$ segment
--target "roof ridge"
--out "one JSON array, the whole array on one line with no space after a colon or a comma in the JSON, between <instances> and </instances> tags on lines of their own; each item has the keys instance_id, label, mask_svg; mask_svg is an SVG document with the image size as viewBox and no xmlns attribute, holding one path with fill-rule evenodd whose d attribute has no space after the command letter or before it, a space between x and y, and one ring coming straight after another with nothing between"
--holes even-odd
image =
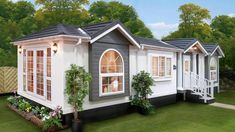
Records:
<instances>
[{"instance_id":1,"label":"roof ridge","mask_svg":"<svg viewBox=\"0 0 235 132\"><path fill-rule=\"evenodd\" d=\"M82 26L80 27L83 28L91 26L94 26L100 24L113 23L115 21L107 21L105 22L95 23Z\"/></svg>"}]
</instances>

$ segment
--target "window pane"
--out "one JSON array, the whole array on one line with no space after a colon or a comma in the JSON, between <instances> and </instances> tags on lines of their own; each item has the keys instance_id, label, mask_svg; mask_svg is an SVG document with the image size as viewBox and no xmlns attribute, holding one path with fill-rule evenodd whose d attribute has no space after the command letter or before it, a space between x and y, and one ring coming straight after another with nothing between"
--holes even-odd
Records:
<instances>
[{"instance_id":1,"label":"window pane","mask_svg":"<svg viewBox=\"0 0 235 132\"><path fill-rule=\"evenodd\" d=\"M36 70L37 75L36 73L37 77L36 75L37 81L37 89L36 93L39 95L43 96L44 94L44 83L43 68L44 65L43 60L43 51L41 50L36 52L38 53L37 54L36 63L37 61L36 65L37 69L36 67L37 72Z\"/></svg>"},{"instance_id":2,"label":"window pane","mask_svg":"<svg viewBox=\"0 0 235 132\"><path fill-rule=\"evenodd\" d=\"M23 71L25 74L26 70L26 49L23 49Z\"/></svg>"},{"instance_id":3,"label":"window pane","mask_svg":"<svg viewBox=\"0 0 235 132\"><path fill-rule=\"evenodd\" d=\"M154 76L158 76L158 57L152 57L152 75Z\"/></svg>"},{"instance_id":4,"label":"window pane","mask_svg":"<svg viewBox=\"0 0 235 132\"><path fill-rule=\"evenodd\" d=\"M51 48L47 48L47 77L51 77Z\"/></svg>"},{"instance_id":5,"label":"window pane","mask_svg":"<svg viewBox=\"0 0 235 132\"><path fill-rule=\"evenodd\" d=\"M217 78L217 76L216 71L212 71L211 74L211 80L216 80Z\"/></svg>"},{"instance_id":6,"label":"window pane","mask_svg":"<svg viewBox=\"0 0 235 132\"><path fill-rule=\"evenodd\" d=\"M115 51L112 50L107 52L103 55L101 62L101 73L119 73L123 72L123 64L120 54Z\"/></svg>"},{"instance_id":7,"label":"window pane","mask_svg":"<svg viewBox=\"0 0 235 132\"><path fill-rule=\"evenodd\" d=\"M171 58L167 58L166 63L166 75L169 76L171 75Z\"/></svg>"},{"instance_id":8,"label":"window pane","mask_svg":"<svg viewBox=\"0 0 235 132\"><path fill-rule=\"evenodd\" d=\"M33 70L33 51L27 51L27 87L28 91L33 92L33 80L34 82L33 73L34 75Z\"/></svg>"},{"instance_id":9,"label":"window pane","mask_svg":"<svg viewBox=\"0 0 235 132\"><path fill-rule=\"evenodd\" d=\"M159 58L159 76L161 77L165 76L165 57L161 56Z\"/></svg>"},{"instance_id":10,"label":"window pane","mask_svg":"<svg viewBox=\"0 0 235 132\"><path fill-rule=\"evenodd\" d=\"M185 61L185 72L189 72L189 68L190 70L189 66L190 68L189 62L190 61Z\"/></svg>"},{"instance_id":11,"label":"window pane","mask_svg":"<svg viewBox=\"0 0 235 132\"><path fill-rule=\"evenodd\" d=\"M47 80L47 100L51 100L51 80Z\"/></svg>"},{"instance_id":12,"label":"window pane","mask_svg":"<svg viewBox=\"0 0 235 132\"><path fill-rule=\"evenodd\" d=\"M123 76L113 76L111 77L102 77L102 93L113 93L121 91L123 91Z\"/></svg>"}]
</instances>

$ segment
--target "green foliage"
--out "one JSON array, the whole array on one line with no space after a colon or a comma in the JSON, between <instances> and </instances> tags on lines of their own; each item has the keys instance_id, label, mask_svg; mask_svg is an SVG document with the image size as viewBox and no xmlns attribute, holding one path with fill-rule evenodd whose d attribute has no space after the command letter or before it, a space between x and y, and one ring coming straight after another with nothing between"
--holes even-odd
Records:
<instances>
[{"instance_id":1,"label":"green foliage","mask_svg":"<svg viewBox=\"0 0 235 132\"><path fill-rule=\"evenodd\" d=\"M40 28L46 27L50 25L58 24L59 23L70 24L79 25L83 25L88 22L89 18L89 14L87 10L85 10L84 6L88 4L90 2L87 0L36 0L36 4L41 7L36 13L35 15L35 19L36 19Z\"/></svg>"},{"instance_id":2,"label":"green foliage","mask_svg":"<svg viewBox=\"0 0 235 132\"><path fill-rule=\"evenodd\" d=\"M132 6L122 4L121 2L114 1L108 2L102 1L99 1L92 3L90 7L89 12L91 16L91 21L92 23L103 22L109 21L118 20L124 24L130 31L132 33L137 36L146 37L152 38L153 36L151 32L139 18L135 10Z\"/></svg>"},{"instance_id":3,"label":"green foliage","mask_svg":"<svg viewBox=\"0 0 235 132\"><path fill-rule=\"evenodd\" d=\"M30 112L32 109L32 107L30 103L24 99L20 100L19 100L18 104L19 102L19 110L27 112Z\"/></svg>"},{"instance_id":4,"label":"green foliage","mask_svg":"<svg viewBox=\"0 0 235 132\"><path fill-rule=\"evenodd\" d=\"M61 119L57 118L50 118L46 119L43 123L43 130L46 130L51 127L56 126L60 128L62 128Z\"/></svg>"},{"instance_id":5,"label":"green foliage","mask_svg":"<svg viewBox=\"0 0 235 132\"><path fill-rule=\"evenodd\" d=\"M131 105L137 106L143 108L147 110L149 110L153 107L152 106L147 98L147 96L152 94L152 91L150 87L153 86L154 82L153 84L154 81L150 75L150 74L144 71L142 71L136 75L133 76L132 86L135 91L135 94L132 98L131 96Z\"/></svg>"},{"instance_id":6,"label":"green foliage","mask_svg":"<svg viewBox=\"0 0 235 132\"><path fill-rule=\"evenodd\" d=\"M209 20L211 17L208 10L197 5L190 3L189 4L185 4L179 7L180 17L180 22L178 30L172 33L163 39L185 38L196 38L204 42L209 42L211 41L212 33L210 26L205 21Z\"/></svg>"},{"instance_id":7,"label":"green foliage","mask_svg":"<svg viewBox=\"0 0 235 132\"><path fill-rule=\"evenodd\" d=\"M68 103L72 105L74 107L75 113L74 111L75 115L74 117L76 120L77 116L77 111L82 111L82 107L83 105L84 99L87 95L89 90L89 81L91 80L91 76L88 72L87 73L83 67L80 67L74 64L71 64L70 69L66 71L66 87L65 91L68 96Z\"/></svg>"},{"instance_id":8,"label":"green foliage","mask_svg":"<svg viewBox=\"0 0 235 132\"><path fill-rule=\"evenodd\" d=\"M7 98L8 103L16 107L18 106L18 99L15 97L13 96L11 96Z\"/></svg>"},{"instance_id":9,"label":"green foliage","mask_svg":"<svg viewBox=\"0 0 235 132\"><path fill-rule=\"evenodd\" d=\"M55 110L52 111L48 114L44 116L42 120L43 120L43 130L46 130L51 127L57 127L62 128L61 117L62 111L60 106L57 106Z\"/></svg>"}]
</instances>

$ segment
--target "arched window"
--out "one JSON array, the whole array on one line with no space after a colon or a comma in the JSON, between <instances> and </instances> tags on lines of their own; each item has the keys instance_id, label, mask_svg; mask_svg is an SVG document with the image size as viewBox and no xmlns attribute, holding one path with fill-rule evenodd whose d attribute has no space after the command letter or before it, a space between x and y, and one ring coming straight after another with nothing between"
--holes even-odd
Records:
<instances>
[{"instance_id":1,"label":"arched window","mask_svg":"<svg viewBox=\"0 0 235 132\"><path fill-rule=\"evenodd\" d=\"M106 50L102 55L100 59L100 82L100 95L108 95L112 94L123 93L124 91L124 64L123 59L121 55L118 51L113 49L108 49L110 50Z\"/></svg>"},{"instance_id":2,"label":"arched window","mask_svg":"<svg viewBox=\"0 0 235 132\"><path fill-rule=\"evenodd\" d=\"M210 79L213 80L217 80L217 62L215 58L211 58L210 63Z\"/></svg>"}]
</instances>

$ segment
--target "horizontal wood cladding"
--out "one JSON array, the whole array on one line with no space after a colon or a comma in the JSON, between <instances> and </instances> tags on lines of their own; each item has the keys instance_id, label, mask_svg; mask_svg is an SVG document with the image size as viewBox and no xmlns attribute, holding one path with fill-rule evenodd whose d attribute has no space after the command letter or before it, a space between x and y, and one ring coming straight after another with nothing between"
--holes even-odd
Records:
<instances>
[{"instance_id":1,"label":"horizontal wood cladding","mask_svg":"<svg viewBox=\"0 0 235 132\"><path fill-rule=\"evenodd\" d=\"M101 100L110 99L127 96L129 95L129 48L130 42L117 30L115 30L113 31L101 38L95 42L89 45L89 71L92 75L92 80L90 85L90 89L89 96L90 101L97 101ZM104 96L100 96L99 93L99 85L100 87L99 80L99 61L103 52L107 50L108 49L114 49L118 51L122 56L124 61L124 93L117 94Z\"/></svg>"}]
</instances>

